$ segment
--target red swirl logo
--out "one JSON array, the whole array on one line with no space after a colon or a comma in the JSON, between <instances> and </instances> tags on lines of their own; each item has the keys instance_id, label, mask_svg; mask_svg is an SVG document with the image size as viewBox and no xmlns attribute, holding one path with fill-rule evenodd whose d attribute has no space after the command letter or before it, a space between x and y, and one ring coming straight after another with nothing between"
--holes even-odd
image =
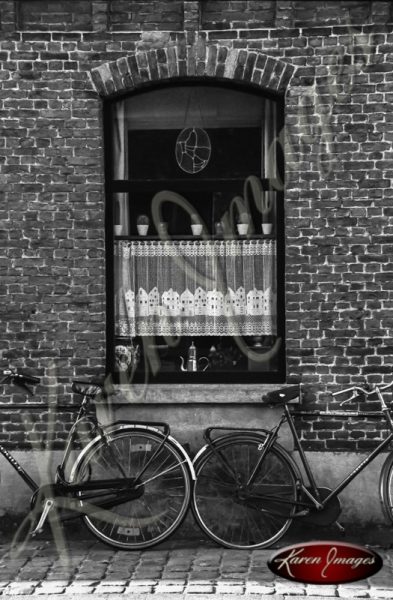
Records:
<instances>
[{"instance_id":1,"label":"red swirl logo","mask_svg":"<svg viewBox=\"0 0 393 600\"><path fill-rule=\"evenodd\" d=\"M338 542L327 541L325 542L312 542L290 546L280 550L272 556L268 563L270 570L277 575L291 581L315 584L338 584L352 582L372 576L380 570L383 564L382 558L374 551L363 546Z\"/></svg>"}]
</instances>

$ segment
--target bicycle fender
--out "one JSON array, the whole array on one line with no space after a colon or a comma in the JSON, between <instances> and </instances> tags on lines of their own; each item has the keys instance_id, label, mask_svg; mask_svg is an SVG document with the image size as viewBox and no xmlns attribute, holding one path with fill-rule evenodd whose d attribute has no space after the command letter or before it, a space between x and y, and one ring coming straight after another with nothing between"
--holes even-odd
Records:
<instances>
[{"instance_id":1,"label":"bicycle fender","mask_svg":"<svg viewBox=\"0 0 393 600\"><path fill-rule=\"evenodd\" d=\"M191 459L184 448L183 447L177 440L170 435L169 434L168 438L172 443L172 444L176 446L179 451L183 456L186 461L189 468L191 477L194 482L196 480L196 476L192 460Z\"/></svg>"},{"instance_id":2,"label":"bicycle fender","mask_svg":"<svg viewBox=\"0 0 393 600\"><path fill-rule=\"evenodd\" d=\"M171 444L175 446L180 453L184 458L189 470L191 478L194 482L196 478L195 471L191 459L185 450L177 440L170 435L166 436L161 430L151 426L124 422L118 422L118 423L103 427L105 433L109 435L114 432L120 429L147 430L156 434L161 438L169 440ZM82 451L78 455L72 467L70 478L71 479L75 470L83 459L84 457L96 443L100 440L102 436L98 435L92 439Z\"/></svg>"},{"instance_id":3,"label":"bicycle fender","mask_svg":"<svg viewBox=\"0 0 393 600\"><path fill-rule=\"evenodd\" d=\"M172 443L177 448L184 458L189 468L191 477L194 481L196 478L192 460L191 459L186 451L180 443L171 435L167 435L160 430L153 426L139 423L135 423L124 421L121 421L114 423L108 428L104 427L105 432L111 433L111 431L127 428L139 429L143 429L151 431L158 434L162 437L164 437Z\"/></svg>"},{"instance_id":4,"label":"bicycle fender","mask_svg":"<svg viewBox=\"0 0 393 600\"><path fill-rule=\"evenodd\" d=\"M385 505L388 501L388 498L386 496L386 487L385 485L388 474L393 464L393 451L387 455L387 456L382 467L380 475L379 484L379 496L383 514L387 520L393 523L393 515L391 511L387 511Z\"/></svg>"},{"instance_id":5,"label":"bicycle fender","mask_svg":"<svg viewBox=\"0 0 393 600\"><path fill-rule=\"evenodd\" d=\"M205 451L209 448L209 444L205 444L197 453L194 457L193 462L193 464L196 464ZM227 433L214 439L213 444L214 445L228 438L234 439L234 437L231 433ZM258 437L262 437L266 438L267 437L262 434Z\"/></svg>"},{"instance_id":6,"label":"bicycle fender","mask_svg":"<svg viewBox=\"0 0 393 600\"><path fill-rule=\"evenodd\" d=\"M282 445L277 442L273 443L273 448L290 463L291 468L292 467L298 481L302 482L303 478L300 472L299 468L297 464L286 449ZM214 440L214 445L225 440L230 439L234 441L240 440L245 436L238 433L234 435L230 434L226 434ZM208 443L198 451L198 452L194 458L193 463L194 467L196 467L197 463L204 453L209 447ZM262 432L256 436L253 432L248 431L243 433L249 437L253 437L258 440L262 440L266 439L266 435ZM393 452L392 455L393 458Z\"/></svg>"}]
</instances>

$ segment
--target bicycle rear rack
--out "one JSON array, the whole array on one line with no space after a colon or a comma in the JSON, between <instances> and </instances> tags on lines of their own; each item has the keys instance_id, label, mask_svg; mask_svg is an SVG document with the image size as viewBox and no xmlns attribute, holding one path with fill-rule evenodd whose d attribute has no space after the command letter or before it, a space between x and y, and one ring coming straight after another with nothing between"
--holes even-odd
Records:
<instances>
[{"instance_id":1,"label":"bicycle rear rack","mask_svg":"<svg viewBox=\"0 0 393 600\"><path fill-rule=\"evenodd\" d=\"M248 433L246 432L257 433L261 433L268 434L272 431L262 428L250 428L238 427L220 426L215 427L211 427L207 428L204 432L204 438L206 442L210 444L214 441L211 436L212 431L227 431L231 432L234 431Z\"/></svg>"}]
</instances>

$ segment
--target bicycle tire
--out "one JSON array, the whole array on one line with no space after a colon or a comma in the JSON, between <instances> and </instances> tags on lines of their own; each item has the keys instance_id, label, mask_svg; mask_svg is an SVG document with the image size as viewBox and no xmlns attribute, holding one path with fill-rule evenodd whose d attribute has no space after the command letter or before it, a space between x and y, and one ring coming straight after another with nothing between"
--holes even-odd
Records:
<instances>
[{"instance_id":1,"label":"bicycle tire","mask_svg":"<svg viewBox=\"0 0 393 600\"><path fill-rule=\"evenodd\" d=\"M379 486L380 499L384 515L388 521L393 524L393 453L389 453L383 465L381 472Z\"/></svg>"},{"instance_id":2,"label":"bicycle tire","mask_svg":"<svg viewBox=\"0 0 393 600\"><path fill-rule=\"evenodd\" d=\"M296 508L298 475L290 458L280 446L273 446L266 455L250 492L262 494L268 492L275 494L274 499L254 500L242 499L236 482L218 457L217 452L222 454L234 470L240 483L244 484L248 479L260 455L260 447L266 438L246 433L226 436L214 442L215 453L208 445L194 464L196 476L192 501L192 510L197 522L201 528L212 540L228 548L243 549L256 549L271 546L283 536L290 526ZM282 496L282 502L276 500L277 492Z\"/></svg>"},{"instance_id":3,"label":"bicycle tire","mask_svg":"<svg viewBox=\"0 0 393 600\"><path fill-rule=\"evenodd\" d=\"M84 523L95 536L105 543L117 548L129 550L147 548L164 541L180 526L187 512L191 498L191 478L186 459L169 439L165 440L159 453L152 459L154 453L163 441L163 434L148 428L128 427L110 431L107 444L101 436L91 442L77 460L70 475L70 482L74 483L89 480L135 477L151 458L150 464L140 479L139 486L143 486L143 494L138 498L127 500L113 507L97 510L94 506L94 496L87 507L86 501L80 500L81 512L87 508L89 513L83 516ZM102 493L108 492L114 497L119 491L108 491L103 487ZM112 458L115 454L117 461Z\"/></svg>"}]
</instances>

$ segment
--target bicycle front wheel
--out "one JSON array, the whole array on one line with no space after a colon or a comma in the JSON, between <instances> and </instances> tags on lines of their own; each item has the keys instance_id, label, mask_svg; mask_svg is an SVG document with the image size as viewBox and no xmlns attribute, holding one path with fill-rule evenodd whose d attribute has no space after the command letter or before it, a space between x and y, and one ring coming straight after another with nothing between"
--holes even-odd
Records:
<instances>
[{"instance_id":1,"label":"bicycle front wheel","mask_svg":"<svg viewBox=\"0 0 393 600\"><path fill-rule=\"evenodd\" d=\"M284 535L291 522L297 498L296 475L290 462L283 451L273 446L263 459L252 484L247 483L261 455L261 448L264 438L245 434L240 436L225 438L214 443L214 451L208 446L195 465L196 481L194 488L192 508L197 521L204 532L215 541L224 546L239 549L262 548L270 546Z\"/></svg>"},{"instance_id":2,"label":"bicycle front wheel","mask_svg":"<svg viewBox=\"0 0 393 600\"><path fill-rule=\"evenodd\" d=\"M79 498L84 493L84 499L80 501L82 513L86 510L84 522L94 535L107 544L123 549L142 549L161 542L172 534L185 517L191 497L191 480L185 458L168 439L163 442L163 437L154 431L135 428L119 429L110 433L106 442L101 436L88 447L82 459L77 461L70 478L73 483L81 482L103 480L102 489L90 493L88 501L84 492L79 493ZM127 496L127 491L105 487L105 480L120 480L125 477L135 479L135 484L129 488L132 494ZM110 506L111 498L116 502ZM119 502L122 493L124 498ZM132 496L134 489L136 494Z\"/></svg>"}]
</instances>

